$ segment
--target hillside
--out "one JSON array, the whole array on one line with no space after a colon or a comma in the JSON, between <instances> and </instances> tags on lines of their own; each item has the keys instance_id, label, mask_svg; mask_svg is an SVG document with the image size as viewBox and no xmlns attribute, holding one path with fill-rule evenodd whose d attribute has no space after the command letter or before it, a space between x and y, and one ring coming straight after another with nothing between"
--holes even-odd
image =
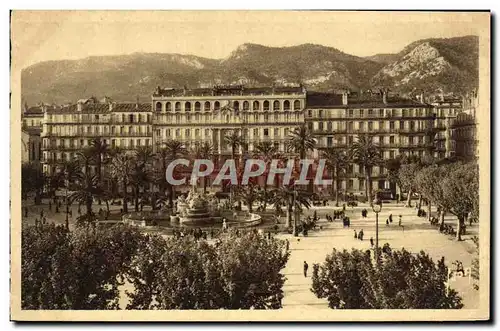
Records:
<instances>
[{"instance_id":1,"label":"hillside","mask_svg":"<svg viewBox=\"0 0 500 331\"><path fill-rule=\"evenodd\" d=\"M30 104L39 102L54 103L73 102L81 98L93 95L101 97L105 95L119 101L135 101L137 96L143 101L149 101L151 93L157 86L181 87L185 85L191 87L204 87L222 83L239 83L251 86L294 84L301 82L310 90L326 91L341 88L357 89L383 85L394 91L409 91L422 88L434 90L441 88L447 91L461 91L477 87L478 81L478 38L473 36L446 39L427 39L412 43L396 54L379 54L365 58L347 54L335 48L312 44L306 44L289 47L270 47L254 44L242 44L225 59L211 59L190 55L151 53L138 53L116 56L95 56L79 60L67 60L42 62L24 69L22 73L22 99Z\"/></svg>"}]
</instances>

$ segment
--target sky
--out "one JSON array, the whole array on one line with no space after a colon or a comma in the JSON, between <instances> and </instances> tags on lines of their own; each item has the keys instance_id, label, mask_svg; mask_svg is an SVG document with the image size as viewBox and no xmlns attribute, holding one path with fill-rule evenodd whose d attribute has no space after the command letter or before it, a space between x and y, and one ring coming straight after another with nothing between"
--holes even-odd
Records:
<instances>
[{"instance_id":1,"label":"sky","mask_svg":"<svg viewBox=\"0 0 500 331\"><path fill-rule=\"evenodd\" d=\"M421 39L439 37L452 37L477 34L474 15L470 13L365 12L288 11L155 11L119 12L115 11L17 12L12 13L12 47L22 68L42 61L83 58L94 55L117 55L138 52L153 52L191 54L211 58L225 58L242 43L253 43L280 47L311 43L334 47L346 53L361 56L398 52L411 42Z\"/></svg>"}]
</instances>

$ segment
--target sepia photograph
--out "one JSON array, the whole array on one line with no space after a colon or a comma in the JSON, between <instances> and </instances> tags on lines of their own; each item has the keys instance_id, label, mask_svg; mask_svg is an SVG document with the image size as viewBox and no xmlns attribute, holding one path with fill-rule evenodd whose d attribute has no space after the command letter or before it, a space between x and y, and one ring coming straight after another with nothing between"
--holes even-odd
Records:
<instances>
[{"instance_id":1,"label":"sepia photograph","mask_svg":"<svg viewBox=\"0 0 500 331\"><path fill-rule=\"evenodd\" d=\"M11 321L479 321L490 317L490 12L305 11L36 11L13 10L11 14L11 36Z\"/></svg>"}]
</instances>

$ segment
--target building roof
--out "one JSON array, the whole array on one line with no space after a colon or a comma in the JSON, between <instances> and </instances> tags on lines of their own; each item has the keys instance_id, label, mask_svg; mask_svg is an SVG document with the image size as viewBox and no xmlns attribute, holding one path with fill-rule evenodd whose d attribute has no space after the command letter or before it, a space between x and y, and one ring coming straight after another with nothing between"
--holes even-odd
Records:
<instances>
[{"instance_id":1,"label":"building roof","mask_svg":"<svg viewBox=\"0 0 500 331\"><path fill-rule=\"evenodd\" d=\"M430 107L429 104L417 102L416 101L395 96L387 96L387 103L384 103L382 97L378 95L367 94L348 96L348 100L347 105L343 105L342 100L342 95L333 93L313 92L308 92L307 97L307 108L407 108L426 107Z\"/></svg>"},{"instance_id":2,"label":"building roof","mask_svg":"<svg viewBox=\"0 0 500 331\"><path fill-rule=\"evenodd\" d=\"M57 109L51 109L46 112L49 114L82 113L87 114L104 114L112 112L151 112L152 108L151 103L113 103L110 111L110 104L106 103L99 103L93 104L91 103L82 105L82 110L78 112L78 105L75 104L64 107Z\"/></svg>"},{"instance_id":3,"label":"building roof","mask_svg":"<svg viewBox=\"0 0 500 331\"><path fill-rule=\"evenodd\" d=\"M193 89L183 88L178 89L157 87L153 94L153 97L170 97L193 96L221 96L244 95L261 95L284 94L303 94L306 92L304 88L300 86L265 87L245 87L241 85L234 86L230 85L226 86L215 86L212 88L197 88Z\"/></svg>"}]
</instances>

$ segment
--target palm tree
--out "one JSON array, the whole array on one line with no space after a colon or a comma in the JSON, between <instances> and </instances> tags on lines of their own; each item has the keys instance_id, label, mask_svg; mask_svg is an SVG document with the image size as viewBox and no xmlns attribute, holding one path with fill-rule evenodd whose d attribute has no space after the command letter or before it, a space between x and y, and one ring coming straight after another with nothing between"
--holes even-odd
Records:
<instances>
[{"instance_id":1,"label":"palm tree","mask_svg":"<svg viewBox=\"0 0 500 331\"><path fill-rule=\"evenodd\" d=\"M143 193L147 191L147 187L150 181L150 176L149 172L147 168L147 164L141 161L137 161L137 156L134 160L132 167L132 170L130 174L130 184L133 188L134 202L135 211L138 212L139 210L139 203L141 187L143 189Z\"/></svg>"},{"instance_id":2,"label":"palm tree","mask_svg":"<svg viewBox=\"0 0 500 331\"><path fill-rule=\"evenodd\" d=\"M198 145L195 146L193 153L195 159L204 159L213 160L214 154L214 149L213 145L209 142L205 140L202 144ZM207 191L207 176L203 177L203 192L206 193Z\"/></svg>"},{"instance_id":3,"label":"palm tree","mask_svg":"<svg viewBox=\"0 0 500 331\"><path fill-rule=\"evenodd\" d=\"M102 197L102 190L99 185L97 176L85 173L80 176L78 183L78 189L70 195L69 199L71 202L76 201L85 205L86 209L86 214L78 221L85 221L91 224L96 219L92 210L92 206L94 198Z\"/></svg>"},{"instance_id":4,"label":"palm tree","mask_svg":"<svg viewBox=\"0 0 500 331\"><path fill-rule=\"evenodd\" d=\"M166 169L169 163L178 158L186 155L187 151L183 143L176 140L169 140L165 142L164 147L166 151L166 164L164 176L166 175ZM175 191L174 187L170 183L166 182L170 190L169 195L169 207L173 208L173 203Z\"/></svg>"},{"instance_id":5,"label":"palm tree","mask_svg":"<svg viewBox=\"0 0 500 331\"><path fill-rule=\"evenodd\" d=\"M250 185L244 186L239 186L235 188L235 199L239 201L244 201L246 204L250 213L253 212L253 205L255 201L259 198L259 192L255 187L255 185L251 184Z\"/></svg>"},{"instance_id":6,"label":"palm tree","mask_svg":"<svg viewBox=\"0 0 500 331\"><path fill-rule=\"evenodd\" d=\"M258 143L255 147L255 155L254 157L263 159L266 165L265 175L265 179L263 187L264 192L263 199L263 209L265 210L267 206L268 199L268 195L267 184L269 173L269 167L272 160L280 157L279 152L278 154L278 149L272 142L268 141L264 141Z\"/></svg>"},{"instance_id":7,"label":"palm tree","mask_svg":"<svg viewBox=\"0 0 500 331\"><path fill-rule=\"evenodd\" d=\"M94 156L94 150L90 147L86 147L88 148L83 149L83 151L77 153L77 158L80 164L83 169L83 172L90 175L90 164L92 163Z\"/></svg>"},{"instance_id":8,"label":"palm tree","mask_svg":"<svg viewBox=\"0 0 500 331\"><path fill-rule=\"evenodd\" d=\"M123 212L126 213L128 212L128 192L127 194L131 174L132 170L133 161L131 157L124 153L119 153L114 156L111 163L111 175L115 178L117 178L118 182L121 182L123 190Z\"/></svg>"},{"instance_id":9,"label":"palm tree","mask_svg":"<svg viewBox=\"0 0 500 331\"><path fill-rule=\"evenodd\" d=\"M231 150L231 159L235 161L236 165L237 168L239 164L240 163L236 162L236 154L239 147L243 145L244 141L242 137L240 136L236 130L233 130L232 132L224 137L225 144L230 146ZM232 184L230 187L230 198L231 206L233 201L234 195L234 190Z\"/></svg>"},{"instance_id":10,"label":"palm tree","mask_svg":"<svg viewBox=\"0 0 500 331\"><path fill-rule=\"evenodd\" d=\"M66 216L65 220L66 228L69 229L69 204L70 206L68 195L68 191L72 184L82 178L81 168L77 160L72 160L74 161L69 161L65 162L61 165L59 173L64 182L66 201Z\"/></svg>"},{"instance_id":11,"label":"palm tree","mask_svg":"<svg viewBox=\"0 0 500 331\"><path fill-rule=\"evenodd\" d=\"M46 178L39 165L32 163L22 164L22 174L21 178L22 182L21 188L23 197L27 197L29 193L34 192L35 194L34 202L36 206L41 203L41 197L44 186L46 182Z\"/></svg>"},{"instance_id":12,"label":"palm tree","mask_svg":"<svg viewBox=\"0 0 500 331\"><path fill-rule=\"evenodd\" d=\"M299 127L294 129L289 135L287 143L287 148L289 152L294 152L299 154L301 160L306 158L307 152L315 150L316 144L316 140L313 135L305 125Z\"/></svg>"},{"instance_id":13,"label":"palm tree","mask_svg":"<svg viewBox=\"0 0 500 331\"><path fill-rule=\"evenodd\" d=\"M102 185L102 165L106 162L106 158L109 152L109 147L105 140L104 140L99 137L90 140L90 145L94 155L93 159L95 160L96 166L96 172L99 184ZM100 200L99 203L100 205Z\"/></svg>"},{"instance_id":14,"label":"palm tree","mask_svg":"<svg viewBox=\"0 0 500 331\"><path fill-rule=\"evenodd\" d=\"M345 151L334 148L329 148L322 152L322 156L326 161L326 167L330 170L332 178L334 178L335 184L334 183L335 192L336 206L339 207L339 190L340 190L339 186L341 174L343 174L346 169L348 165L348 159L347 155Z\"/></svg>"},{"instance_id":15,"label":"palm tree","mask_svg":"<svg viewBox=\"0 0 500 331\"><path fill-rule=\"evenodd\" d=\"M366 183L367 195L368 200L371 205L372 203L372 188L371 175L373 167L380 164L382 160L379 146L373 142L373 136L365 134L358 136L356 141L350 146L350 157L352 161L362 167L364 171Z\"/></svg>"},{"instance_id":16,"label":"palm tree","mask_svg":"<svg viewBox=\"0 0 500 331\"><path fill-rule=\"evenodd\" d=\"M287 216L286 227L289 228L291 224L294 210L301 210L303 206L308 209L310 208L310 194L303 190L298 190L289 186L282 186L273 192L273 204L277 209L284 205L287 207ZM294 235L295 233L296 223L294 217Z\"/></svg>"}]
</instances>

